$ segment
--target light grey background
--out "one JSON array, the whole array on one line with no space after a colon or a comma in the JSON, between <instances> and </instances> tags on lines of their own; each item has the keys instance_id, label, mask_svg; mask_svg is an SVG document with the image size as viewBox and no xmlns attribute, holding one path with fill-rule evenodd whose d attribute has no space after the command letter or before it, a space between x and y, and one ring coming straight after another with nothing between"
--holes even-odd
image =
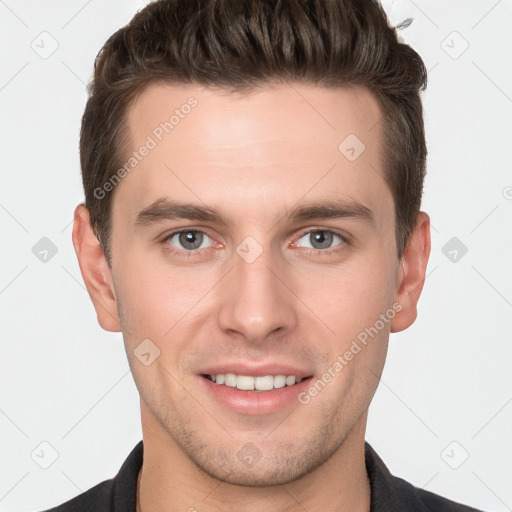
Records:
<instances>
[{"instance_id":1,"label":"light grey background","mask_svg":"<svg viewBox=\"0 0 512 512\"><path fill-rule=\"evenodd\" d=\"M413 23L401 35L420 52L430 72L428 91L424 97L429 159L423 209L431 215L433 247L417 322L404 333L393 335L382 380L370 411L367 438L392 471L415 485L486 510L512 510L512 405L510 327L512 308L512 172L512 69L512 0L458 1L385 1L385 6L394 24L413 16ZM145 2L120 0L26 1L0 0L0 170L0 221L2 232L0 288L1 326L0 385L0 510L7 512L35 510L56 505L115 475L132 447L141 439L138 395L129 370L121 335L102 332L84 286L71 242L72 209L83 199L78 156L78 132L94 57L107 37L127 21ZM43 263L31 250L44 236L51 240L58 252ZM469 250L462 257L461 242Z\"/></svg>"}]
</instances>

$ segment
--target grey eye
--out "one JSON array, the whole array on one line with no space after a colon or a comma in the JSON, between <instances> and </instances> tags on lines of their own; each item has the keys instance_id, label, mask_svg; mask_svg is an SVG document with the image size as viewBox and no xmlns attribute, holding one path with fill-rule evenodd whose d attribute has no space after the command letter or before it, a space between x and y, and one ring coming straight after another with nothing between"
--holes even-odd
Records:
<instances>
[{"instance_id":1,"label":"grey eye","mask_svg":"<svg viewBox=\"0 0 512 512\"><path fill-rule=\"evenodd\" d=\"M212 244L212 240L203 232L196 230L184 230L175 233L168 238L168 243L177 248L178 249L189 251L193 251L202 248L210 247Z\"/></svg>"},{"instance_id":2,"label":"grey eye","mask_svg":"<svg viewBox=\"0 0 512 512\"><path fill-rule=\"evenodd\" d=\"M297 242L298 245L315 249L319 250L324 249L329 249L338 245L344 242L343 238L339 235L332 231L326 230L314 230L307 233L300 238ZM339 243L334 243L335 239L339 239Z\"/></svg>"},{"instance_id":3,"label":"grey eye","mask_svg":"<svg viewBox=\"0 0 512 512\"><path fill-rule=\"evenodd\" d=\"M309 234L311 243L314 248L318 249L322 249L329 248L331 245L334 237L332 232L322 231L316 231L318 232L313 232Z\"/></svg>"}]
</instances>

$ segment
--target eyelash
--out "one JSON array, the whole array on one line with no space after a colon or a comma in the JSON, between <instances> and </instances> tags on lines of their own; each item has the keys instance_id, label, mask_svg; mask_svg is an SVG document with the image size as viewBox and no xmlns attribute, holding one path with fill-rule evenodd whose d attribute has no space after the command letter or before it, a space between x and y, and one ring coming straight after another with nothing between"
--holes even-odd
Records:
<instances>
[{"instance_id":1,"label":"eyelash","mask_svg":"<svg viewBox=\"0 0 512 512\"><path fill-rule=\"evenodd\" d=\"M336 254L344 249L350 243L346 236L338 231L333 229L312 228L303 232L298 238L299 239L310 233L319 232L332 233L340 238L341 242L333 248L322 249L306 248L307 252L316 255L329 255ZM202 255L203 251L209 249L209 248L190 250L180 250L176 249L168 243L175 235L188 232L199 233L208 237L207 233L199 229L186 229L188 228L174 231L165 237L161 242L165 247L166 250L173 255L189 258L198 255Z\"/></svg>"}]
</instances>

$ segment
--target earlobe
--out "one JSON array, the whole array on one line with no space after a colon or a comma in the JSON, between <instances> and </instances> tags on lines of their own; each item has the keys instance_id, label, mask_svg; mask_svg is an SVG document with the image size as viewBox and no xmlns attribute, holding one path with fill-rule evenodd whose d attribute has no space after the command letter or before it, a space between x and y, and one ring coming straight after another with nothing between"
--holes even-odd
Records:
<instances>
[{"instance_id":1,"label":"earlobe","mask_svg":"<svg viewBox=\"0 0 512 512\"><path fill-rule=\"evenodd\" d=\"M75 208L72 238L83 279L96 311L98 321L102 328L111 332L119 332L121 329L114 289L109 268L103 251L91 225L89 212L84 205L80 204Z\"/></svg>"},{"instance_id":2,"label":"earlobe","mask_svg":"<svg viewBox=\"0 0 512 512\"><path fill-rule=\"evenodd\" d=\"M395 301L401 305L401 309L391 322L391 332L399 332L408 328L415 321L417 314L417 304L423 287L428 260L431 248L430 231L430 220L428 214L419 211L414 228L410 235L408 243L400 262L400 267L398 275L397 290L395 296Z\"/></svg>"}]
</instances>

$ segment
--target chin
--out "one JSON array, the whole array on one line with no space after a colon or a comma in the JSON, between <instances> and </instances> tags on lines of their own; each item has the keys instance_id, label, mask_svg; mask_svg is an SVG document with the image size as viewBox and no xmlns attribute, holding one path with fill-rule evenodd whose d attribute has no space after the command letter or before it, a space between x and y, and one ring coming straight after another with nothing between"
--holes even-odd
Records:
<instances>
[{"instance_id":1,"label":"chin","mask_svg":"<svg viewBox=\"0 0 512 512\"><path fill-rule=\"evenodd\" d=\"M212 448L204 444L197 450L192 446L182 447L189 458L203 471L211 477L217 480L234 485L253 487L272 487L290 483L303 477L310 473L326 462L339 446L334 444L329 445L325 441L326 437L313 435L311 441L297 441L296 443L276 446L267 440L266 446L259 450L255 444L263 445L264 440L246 443L241 447L234 448L230 446Z\"/></svg>"}]
</instances>

